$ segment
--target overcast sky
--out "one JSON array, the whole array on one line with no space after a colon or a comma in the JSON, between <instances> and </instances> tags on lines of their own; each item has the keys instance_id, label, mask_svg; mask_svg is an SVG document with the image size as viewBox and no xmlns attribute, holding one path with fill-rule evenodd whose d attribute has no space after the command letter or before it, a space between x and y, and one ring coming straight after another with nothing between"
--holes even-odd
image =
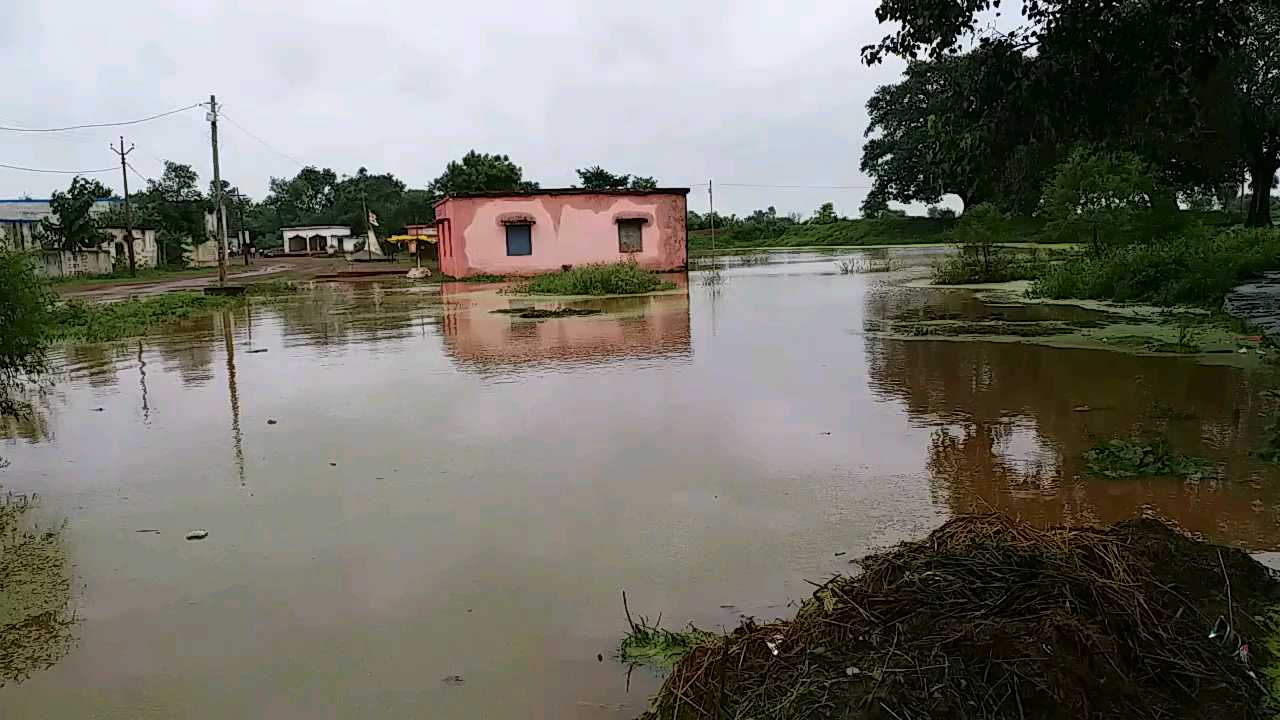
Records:
<instances>
[{"instance_id":1,"label":"overcast sky","mask_svg":"<svg viewBox=\"0 0 1280 720\"><path fill-rule=\"evenodd\" d=\"M655 176L661 184L697 186L689 206L705 210L707 177L717 180L716 208L740 213L768 205L809 214L821 201L834 201L842 214L855 215L866 189L801 190L735 187L731 184L868 186L869 180L857 170L866 119L864 104L875 87L898 78L901 62L868 68L859 63L859 48L884 34L874 17L875 0L816 0L803 6L758 0L655 0L627 3L574 0L381 3L337 2L124 0L120 3L6 0L0 23L0 66L5 69L5 98L0 104L0 126L41 127L132 119L199 102L215 92L229 119L220 124L222 176L260 200L271 176L291 176L301 167L288 157L342 173L390 171L413 187L422 187L467 150L507 154L543 187L573 184L575 168L599 164L613 171ZM203 108L134 126L40 135L0 131L0 163L52 169L98 169L119 164L107 146L122 132L137 146L129 160L143 176L158 176L163 158L192 164L207 184L212 168ZM68 184L70 176L41 175L0 168L0 197L43 196ZM119 172L94 175L119 191ZM231 119L268 143L272 151L239 129Z\"/></svg>"}]
</instances>

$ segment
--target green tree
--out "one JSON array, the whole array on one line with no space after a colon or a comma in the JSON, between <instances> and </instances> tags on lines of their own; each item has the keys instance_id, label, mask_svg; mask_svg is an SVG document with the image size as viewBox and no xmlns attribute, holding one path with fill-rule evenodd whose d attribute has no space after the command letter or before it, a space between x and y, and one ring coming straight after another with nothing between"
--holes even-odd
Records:
<instances>
[{"instance_id":1,"label":"green tree","mask_svg":"<svg viewBox=\"0 0 1280 720\"><path fill-rule=\"evenodd\" d=\"M615 190L619 189L650 190L657 188L657 181L651 177L635 176L628 174L614 174L597 165L592 167L575 170L579 177L580 187L585 190Z\"/></svg>"},{"instance_id":2,"label":"green tree","mask_svg":"<svg viewBox=\"0 0 1280 720\"><path fill-rule=\"evenodd\" d=\"M12 414L20 410L20 403L14 398L14 392L27 379L37 376L45 370L45 350L48 338L48 330L56 297L50 290L46 282L36 274L28 255L22 253L0 250L0 414Z\"/></svg>"},{"instance_id":3,"label":"green tree","mask_svg":"<svg viewBox=\"0 0 1280 720\"><path fill-rule=\"evenodd\" d=\"M76 175L67 191L53 193L49 204L53 217L41 220L41 226L48 248L74 252L97 247L109 237L100 227L93 213L95 202L112 196L111 190L96 180Z\"/></svg>"},{"instance_id":4,"label":"green tree","mask_svg":"<svg viewBox=\"0 0 1280 720\"><path fill-rule=\"evenodd\" d=\"M1157 185L1145 163L1132 153L1094 152L1079 148L1063 163L1043 190L1042 211L1048 222L1046 232L1063 240L1087 242L1094 255L1100 255L1108 248L1133 240L1148 239L1153 227L1153 199L1157 194Z\"/></svg>"},{"instance_id":5,"label":"green tree","mask_svg":"<svg viewBox=\"0 0 1280 720\"><path fill-rule=\"evenodd\" d=\"M831 224L836 222L840 219L835 211L833 203L827 202L822 204L814 214L810 222L817 224Z\"/></svg>"},{"instance_id":6,"label":"green tree","mask_svg":"<svg viewBox=\"0 0 1280 720\"><path fill-rule=\"evenodd\" d=\"M874 179L873 193L879 201L938 203L944 194L956 194L967 207L990 201L1020 212L1032 213L1038 200L1038 189L1056 161L1056 142L1051 142L1052 131L1025 100L1025 86L1032 71L1031 61L1007 43L992 43L964 55L909 63L900 82L879 87L867 103L869 120L860 168Z\"/></svg>"},{"instance_id":7,"label":"green tree","mask_svg":"<svg viewBox=\"0 0 1280 720\"><path fill-rule=\"evenodd\" d=\"M459 161L450 161L441 175L431 182L428 189L438 197L461 193L534 190L538 188L538 183L524 180L522 169L511 161L508 156L499 154L481 154L471 150Z\"/></svg>"},{"instance_id":8,"label":"green tree","mask_svg":"<svg viewBox=\"0 0 1280 720\"><path fill-rule=\"evenodd\" d=\"M263 203L275 209L283 225L298 225L316 222L333 207L339 180L337 174L329 168L319 169L308 165L292 178L271 178L269 182L269 192Z\"/></svg>"},{"instance_id":9,"label":"green tree","mask_svg":"<svg viewBox=\"0 0 1280 720\"><path fill-rule=\"evenodd\" d=\"M1247 225L1269 227L1272 221L1270 196L1280 164L1280 40L1280 9L1273 4L1258 2L1253 7L1243 44L1235 60L1234 96L1242 156L1251 179L1251 201L1248 207Z\"/></svg>"},{"instance_id":10,"label":"green tree","mask_svg":"<svg viewBox=\"0 0 1280 720\"><path fill-rule=\"evenodd\" d=\"M193 242L202 242L205 235L204 215L206 200L199 188L197 172L189 165L165 160L163 173L159 179L148 179L146 191L132 196L133 211L139 226L156 228L160 263L179 267L185 263L185 257Z\"/></svg>"},{"instance_id":11,"label":"green tree","mask_svg":"<svg viewBox=\"0 0 1280 720\"><path fill-rule=\"evenodd\" d=\"M974 147L1009 165L1005 190L992 196L1004 204L1003 195L1016 189L1040 187L1034 176L1060 161L1057 149L1084 143L1110 150L1134 152L1150 164L1168 190L1160 199L1169 208L1174 207L1174 191L1213 185L1231 177L1239 163L1232 124L1230 63L1224 62L1241 48L1252 9L1260 0L1223 0L1189 3L1179 0L1127 1L1023 0L1000 7L998 0L881 0L876 17L897 29L862 52L865 62L876 63L889 54L911 59L923 54L941 63L977 38L975 56L999 47L1021 60L1005 83L1013 116L1027 114L1025 122L1005 122L997 110L980 127L994 127L1014 142L991 143L979 133ZM990 23L989 12L1001 10L1021 20L1006 32L981 29ZM991 99L977 92L982 107Z\"/></svg>"}]
</instances>

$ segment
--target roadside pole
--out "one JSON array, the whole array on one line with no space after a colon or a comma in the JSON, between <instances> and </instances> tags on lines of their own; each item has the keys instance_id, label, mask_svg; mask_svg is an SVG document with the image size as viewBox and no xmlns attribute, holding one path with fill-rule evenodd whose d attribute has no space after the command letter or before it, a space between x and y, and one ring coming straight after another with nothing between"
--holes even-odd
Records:
<instances>
[{"instance_id":1,"label":"roadside pole","mask_svg":"<svg viewBox=\"0 0 1280 720\"><path fill-rule=\"evenodd\" d=\"M120 136L120 145L119 149L112 147L113 152L117 153L120 158L122 172L126 238L130 277L136 277L136 266L134 240L129 199L128 179L126 157L135 147L131 143L129 149L125 150L123 136Z\"/></svg>"},{"instance_id":2,"label":"roadside pole","mask_svg":"<svg viewBox=\"0 0 1280 720\"><path fill-rule=\"evenodd\" d=\"M718 260L716 255L715 232L715 220L713 188L713 180L709 179L708 184L708 193L710 208L710 218L711 222L710 229L712 255L714 264L718 267Z\"/></svg>"},{"instance_id":3,"label":"roadside pole","mask_svg":"<svg viewBox=\"0 0 1280 720\"><path fill-rule=\"evenodd\" d=\"M228 252L224 213L223 195L220 172L217 129L217 109L216 96L211 93L207 118L210 123L212 151L213 182L214 186L216 240L218 251L218 281L220 286L225 285L227 277L227 256Z\"/></svg>"}]
</instances>

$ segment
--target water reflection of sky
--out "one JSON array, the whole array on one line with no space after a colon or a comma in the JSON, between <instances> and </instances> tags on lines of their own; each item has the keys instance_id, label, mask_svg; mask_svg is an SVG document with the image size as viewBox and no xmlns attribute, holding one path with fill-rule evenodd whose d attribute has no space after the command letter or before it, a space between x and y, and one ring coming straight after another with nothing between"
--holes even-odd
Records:
<instances>
[{"instance_id":1,"label":"water reflection of sky","mask_svg":"<svg viewBox=\"0 0 1280 720\"><path fill-rule=\"evenodd\" d=\"M838 557L922 534L953 513L994 507L1044 524L1108 521L1146 510L1214 538L1253 549L1280 549L1276 476L1248 456L1260 429L1258 384L1246 372L1185 361L1007 343L900 341L864 335L865 323L915 309L923 295L894 289L885 274L839 275L832 254L788 253L776 263L725 262L724 283L710 288L699 271L677 292L647 298L535 302L599 308L601 315L534 321L491 311L532 302L482 286L325 285L315 295L188 322L163 337L59 352L64 371L30 419L2 426L5 485L41 494L69 519L68 542L87 589L83 646L57 666L0 696L20 717L130 715L145 700L160 716L293 718L368 714L509 717L600 717L602 706L628 717L641 713L654 680L633 676L633 693L608 657L621 626L619 591L626 588L634 610L709 626L732 625L740 612L773 618L848 560ZM1099 437L1164 432L1177 447L1211 456L1231 479L1188 484L1177 480L1101 481L1084 476L1079 455ZM178 540L193 526L211 530L201 544ZM941 303L966 314L985 310L954 298ZM437 680L456 673L468 679L460 688ZM907 267L920 251L893 257Z\"/></svg>"}]
</instances>

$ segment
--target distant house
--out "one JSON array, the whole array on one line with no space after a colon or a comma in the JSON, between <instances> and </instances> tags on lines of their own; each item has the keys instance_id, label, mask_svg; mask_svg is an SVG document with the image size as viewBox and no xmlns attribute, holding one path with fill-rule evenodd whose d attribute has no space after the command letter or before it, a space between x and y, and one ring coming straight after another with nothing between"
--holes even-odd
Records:
<instances>
[{"instance_id":1,"label":"distant house","mask_svg":"<svg viewBox=\"0 0 1280 720\"><path fill-rule=\"evenodd\" d=\"M284 253L315 253L340 254L353 251L357 239L352 237L351 228L343 226L302 226L282 228L283 248Z\"/></svg>"},{"instance_id":2,"label":"distant house","mask_svg":"<svg viewBox=\"0 0 1280 720\"><path fill-rule=\"evenodd\" d=\"M155 229L133 228L134 248L135 263L137 267L155 267L157 263L158 249ZM111 235L111 239L104 243L101 247L109 251L113 264L120 263L127 264L128 258L127 239L127 231L123 228L107 227L102 230Z\"/></svg>"},{"instance_id":3,"label":"distant house","mask_svg":"<svg viewBox=\"0 0 1280 720\"><path fill-rule=\"evenodd\" d=\"M648 190L589 191L578 189L546 189L523 192L453 194L435 204L441 272L454 278L480 274L525 275L557 270L564 266L632 260L647 268L662 271L684 269L687 259L686 216L687 188L664 188Z\"/></svg>"},{"instance_id":4,"label":"distant house","mask_svg":"<svg viewBox=\"0 0 1280 720\"><path fill-rule=\"evenodd\" d=\"M42 219L53 217L49 199L42 199L20 198L22 199L0 199L0 247L18 250L39 249L39 244L35 237L36 229ZM96 202L90 212L95 216L107 211L120 201L105 199Z\"/></svg>"},{"instance_id":5,"label":"distant house","mask_svg":"<svg viewBox=\"0 0 1280 720\"><path fill-rule=\"evenodd\" d=\"M103 274L111 272L115 266L127 264L126 231L122 228L101 228L109 237L96 248L87 248L78 252L45 251L37 264L38 270L50 276L81 274ZM0 199L0 248L19 250L41 250L37 229L41 220L54 217L48 199ZM155 231L151 229L133 228L135 260L137 267L152 267L156 265L157 251ZM118 200L99 200L90 211L92 215L100 215L118 204Z\"/></svg>"},{"instance_id":6,"label":"distant house","mask_svg":"<svg viewBox=\"0 0 1280 720\"><path fill-rule=\"evenodd\" d=\"M190 265L196 267L216 266L218 262L218 252L219 244L217 230L217 214L212 210L206 210L204 214L205 226L205 239L198 243L193 242L190 250L187 254L187 260ZM243 244L249 242L249 235L247 231L242 229L237 233L233 234L230 230L227 213L224 207L223 212L224 227L227 237L227 249L229 254L234 255L239 253Z\"/></svg>"}]
</instances>

